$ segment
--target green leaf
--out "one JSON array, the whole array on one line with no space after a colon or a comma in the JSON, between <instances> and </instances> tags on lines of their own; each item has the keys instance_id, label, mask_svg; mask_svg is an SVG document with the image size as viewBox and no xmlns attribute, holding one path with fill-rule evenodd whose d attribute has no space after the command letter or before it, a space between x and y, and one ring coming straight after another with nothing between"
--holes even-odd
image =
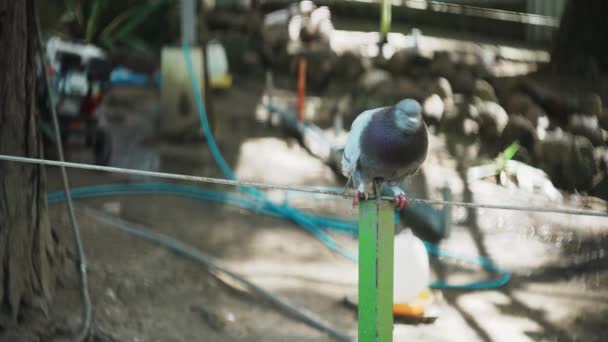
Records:
<instances>
[{"instance_id":1,"label":"green leaf","mask_svg":"<svg viewBox=\"0 0 608 342\"><path fill-rule=\"evenodd\" d=\"M112 52L116 49L115 42L114 40L105 37L101 37L99 41L100 46L106 49L111 52Z\"/></svg>"},{"instance_id":2,"label":"green leaf","mask_svg":"<svg viewBox=\"0 0 608 342\"><path fill-rule=\"evenodd\" d=\"M60 23L69 23L77 20L77 19L74 13L70 11L66 11L64 14L62 14L59 20Z\"/></svg>"},{"instance_id":3,"label":"green leaf","mask_svg":"<svg viewBox=\"0 0 608 342\"><path fill-rule=\"evenodd\" d=\"M92 4L91 11L87 21L87 25L86 29L85 38L86 42L91 43L93 36L96 31L96 27L98 19L102 10L102 6L107 3L103 0L94 0Z\"/></svg>"},{"instance_id":4,"label":"green leaf","mask_svg":"<svg viewBox=\"0 0 608 342\"><path fill-rule=\"evenodd\" d=\"M107 46L111 46L114 47L118 41L131 40L132 42L133 37L132 35L133 31L149 17L149 15L162 8L162 7L171 2L168 0L160 0L151 4L147 3L130 8L114 18L101 32L99 36L101 42Z\"/></svg>"},{"instance_id":5,"label":"green leaf","mask_svg":"<svg viewBox=\"0 0 608 342\"><path fill-rule=\"evenodd\" d=\"M122 43L127 47L140 52L148 57L153 57L154 55L153 49L144 41L134 36L128 36L121 40Z\"/></svg>"},{"instance_id":6,"label":"green leaf","mask_svg":"<svg viewBox=\"0 0 608 342\"><path fill-rule=\"evenodd\" d=\"M515 155L519 149L520 145L518 141L515 141L505 149L502 153L502 157L503 161L510 161Z\"/></svg>"},{"instance_id":7,"label":"green leaf","mask_svg":"<svg viewBox=\"0 0 608 342\"><path fill-rule=\"evenodd\" d=\"M83 25L84 20L82 15L81 4L79 0L64 0L65 5L68 13L77 21L79 25Z\"/></svg>"},{"instance_id":8,"label":"green leaf","mask_svg":"<svg viewBox=\"0 0 608 342\"><path fill-rule=\"evenodd\" d=\"M148 18L148 16L169 2L169 0L160 0L151 4L147 3L137 7L132 16L120 29L115 35L114 39L118 40L125 39L132 34L133 31Z\"/></svg>"},{"instance_id":9,"label":"green leaf","mask_svg":"<svg viewBox=\"0 0 608 342\"><path fill-rule=\"evenodd\" d=\"M112 37L112 33L117 29L132 16L139 10L139 7L134 7L123 12L117 16L103 29L99 35L102 41L111 41L112 43L116 40Z\"/></svg>"}]
</instances>

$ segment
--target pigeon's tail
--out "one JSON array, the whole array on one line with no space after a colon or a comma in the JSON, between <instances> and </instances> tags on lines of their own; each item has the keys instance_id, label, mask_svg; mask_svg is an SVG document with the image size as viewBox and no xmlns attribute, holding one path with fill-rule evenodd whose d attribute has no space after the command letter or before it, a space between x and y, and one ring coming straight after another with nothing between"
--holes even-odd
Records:
<instances>
[{"instance_id":1,"label":"pigeon's tail","mask_svg":"<svg viewBox=\"0 0 608 342\"><path fill-rule=\"evenodd\" d=\"M344 192L344 194L346 194L350 188L350 186L352 183L352 173L350 173L350 174L345 185Z\"/></svg>"}]
</instances>

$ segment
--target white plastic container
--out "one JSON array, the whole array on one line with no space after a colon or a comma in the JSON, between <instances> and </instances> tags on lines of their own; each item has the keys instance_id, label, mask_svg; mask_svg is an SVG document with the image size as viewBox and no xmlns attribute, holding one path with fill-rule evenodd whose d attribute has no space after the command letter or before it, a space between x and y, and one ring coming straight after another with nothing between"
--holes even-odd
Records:
<instances>
[{"instance_id":1,"label":"white plastic container","mask_svg":"<svg viewBox=\"0 0 608 342\"><path fill-rule=\"evenodd\" d=\"M224 47L218 40L211 40L207 46L207 59L209 76L212 87L217 88L222 88L230 85L230 81L228 61L227 55Z\"/></svg>"},{"instance_id":2,"label":"white plastic container","mask_svg":"<svg viewBox=\"0 0 608 342\"><path fill-rule=\"evenodd\" d=\"M418 238L409 230L406 230L395 236L394 245L394 283L393 302L396 304L406 304L413 300L428 287L430 276L430 268L428 254L422 241Z\"/></svg>"}]
</instances>

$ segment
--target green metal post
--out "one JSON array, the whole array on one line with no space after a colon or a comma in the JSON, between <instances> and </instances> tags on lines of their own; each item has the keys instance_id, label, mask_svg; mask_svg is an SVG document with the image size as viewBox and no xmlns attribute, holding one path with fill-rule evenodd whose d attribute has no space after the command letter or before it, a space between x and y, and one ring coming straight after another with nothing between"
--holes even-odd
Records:
<instances>
[{"instance_id":1,"label":"green metal post","mask_svg":"<svg viewBox=\"0 0 608 342\"><path fill-rule=\"evenodd\" d=\"M381 0L381 12L380 35L380 42L386 42L386 39L391 26L391 4L392 6L391 0Z\"/></svg>"},{"instance_id":2,"label":"green metal post","mask_svg":"<svg viewBox=\"0 0 608 342\"><path fill-rule=\"evenodd\" d=\"M382 342L392 341L393 335L393 277L394 225L394 206L388 201L365 200L360 202L359 217L359 271L358 312L358 341L363 342L377 341Z\"/></svg>"}]
</instances>

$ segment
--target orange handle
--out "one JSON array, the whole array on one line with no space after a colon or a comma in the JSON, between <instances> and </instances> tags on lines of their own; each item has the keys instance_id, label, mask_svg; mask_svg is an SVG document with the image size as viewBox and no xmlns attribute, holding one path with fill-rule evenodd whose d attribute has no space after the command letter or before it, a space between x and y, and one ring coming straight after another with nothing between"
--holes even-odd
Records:
<instances>
[{"instance_id":1,"label":"orange handle","mask_svg":"<svg viewBox=\"0 0 608 342\"><path fill-rule=\"evenodd\" d=\"M424 307L421 305L396 304L395 304L393 304L393 312L395 316L418 317L423 317L424 315Z\"/></svg>"},{"instance_id":2,"label":"orange handle","mask_svg":"<svg viewBox=\"0 0 608 342\"><path fill-rule=\"evenodd\" d=\"M306 88L306 58L300 58L298 68L298 97L297 118L300 123L303 119L304 113L304 107Z\"/></svg>"}]
</instances>

